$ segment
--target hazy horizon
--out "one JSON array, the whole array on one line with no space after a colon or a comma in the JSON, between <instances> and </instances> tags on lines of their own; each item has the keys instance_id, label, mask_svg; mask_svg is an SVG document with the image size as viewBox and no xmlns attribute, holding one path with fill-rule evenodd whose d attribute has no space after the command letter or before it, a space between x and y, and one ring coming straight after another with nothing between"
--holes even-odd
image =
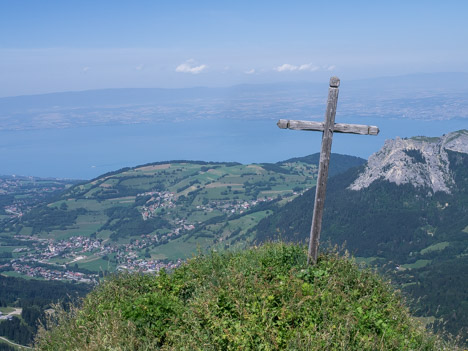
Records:
<instances>
[{"instance_id":1,"label":"hazy horizon","mask_svg":"<svg viewBox=\"0 0 468 351\"><path fill-rule=\"evenodd\" d=\"M382 128L377 138L337 136L332 151L366 157L380 148L387 137L419 135L436 136L468 125L468 46L462 44L468 36L468 26L464 25L468 1L397 1L382 3L369 0L322 2L300 0L292 2L242 0L231 3L209 0L168 2L141 0L130 2L118 0L67 2L52 0L37 2L21 0L0 0L0 165L0 174L89 178L121 167L172 159L194 159L210 161L269 162L319 152L320 134L278 130L275 123L278 118L303 119L323 119L328 81L333 74L342 80L336 122L374 124ZM185 93L177 90L158 95L136 90L131 96L97 89L152 88L173 89L193 87L221 87L204 94L202 90Z\"/></svg>"},{"instance_id":2,"label":"hazy horizon","mask_svg":"<svg viewBox=\"0 0 468 351\"><path fill-rule=\"evenodd\" d=\"M55 0L35 2L5 0L0 2L0 30L3 34L0 47L0 97L95 89L141 87L175 88L201 86L215 87L249 83L267 83L287 81L325 82L333 74L344 80L351 80L410 74L420 72L468 72L468 47L462 44L468 35L468 27L464 25L465 15L468 11L468 3L463 1L429 2L424 1L380 3L370 1L321 3L306 1L297 1L287 4L277 1L240 1L229 3L210 1L169 3L158 1L82 1L73 4Z\"/></svg>"}]
</instances>

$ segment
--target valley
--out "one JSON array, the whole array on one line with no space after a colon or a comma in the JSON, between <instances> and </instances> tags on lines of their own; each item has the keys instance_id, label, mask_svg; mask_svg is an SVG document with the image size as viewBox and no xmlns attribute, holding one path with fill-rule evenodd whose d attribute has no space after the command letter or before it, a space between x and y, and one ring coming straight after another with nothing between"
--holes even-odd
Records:
<instances>
[{"instance_id":1,"label":"valley","mask_svg":"<svg viewBox=\"0 0 468 351\"><path fill-rule=\"evenodd\" d=\"M249 231L271 212L266 208L274 204L281 207L315 185L318 159L316 155L292 159L274 164L269 163L245 165L237 163L215 163L188 161L159 162L115 171L92 180L71 186L53 200L36 206L21 215L11 216L1 222L0 247L4 259L0 261L0 269L4 275L23 276L45 279L96 282L100 275L117 270L126 270L148 272L157 271L162 268L173 268L199 251L233 249L245 247L252 241L254 235ZM351 156L333 155L332 159L336 163L330 170L331 176L350 167L362 164L364 160Z\"/></svg>"},{"instance_id":2,"label":"valley","mask_svg":"<svg viewBox=\"0 0 468 351\"><path fill-rule=\"evenodd\" d=\"M0 230L0 269L2 275L48 280L60 280L95 284L103 276L115 271L156 272L163 268L171 270L195 254L213 251L236 250L274 240L306 242L309 234L319 154L273 163L243 164L231 162L173 161L152 163L110 172L89 181L63 183L58 192L43 193L20 213L6 212L18 198L13 190L3 196L3 214ZM322 250L328 250L337 244L343 251L350 252L361 265L374 267L392 281L406 296L415 316L439 330L443 329L466 339L468 286L465 279L468 263L468 239L466 235L468 223L468 154L466 150L468 131L463 130L435 138L406 138L389 141L366 162L361 158L332 154L322 234Z\"/></svg>"}]
</instances>

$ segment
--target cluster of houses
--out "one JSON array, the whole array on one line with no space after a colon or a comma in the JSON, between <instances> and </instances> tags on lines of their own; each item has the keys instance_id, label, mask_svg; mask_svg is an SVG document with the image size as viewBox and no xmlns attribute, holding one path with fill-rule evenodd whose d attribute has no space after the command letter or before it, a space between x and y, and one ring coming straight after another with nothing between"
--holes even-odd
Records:
<instances>
[{"instance_id":1,"label":"cluster of houses","mask_svg":"<svg viewBox=\"0 0 468 351\"><path fill-rule=\"evenodd\" d=\"M138 259L134 260L129 260L127 263L119 265L116 270L123 271L121 270L136 272L134 271L145 273L149 273L158 272L162 269L169 270L176 268L182 264L182 260L177 260L179 261L166 263L158 260L151 260Z\"/></svg>"},{"instance_id":2,"label":"cluster of houses","mask_svg":"<svg viewBox=\"0 0 468 351\"><path fill-rule=\"evenodd\" d=\"M33 266L26 264L22 264L18 262L11 262L11 269L18 273L31 277L44 279L49 280L64 280L75 281L83 283L92 283L97 281L98 275L96 274L86 274L78 272L69 271L69 270L64 271L51 269L39 266Z\"/></svg>"},{"instance_id":3,"label":"cluster of houses","mask_svg":"<svg viewBox=\"0 0 468 351\"><path fill-rule=\"evenodd\" d=\"M158 208L175 208L175 193L165 191L161 192L153 191L151 192L147 192L136 195L139 196L151 196L151 198L147 200L144 206L142 207L141 212L143 219L145 220L154 216Z\"/></svg>"},{"instance_id":4,"label":"cluster of houses","mask_svg":"<svg viewBox=\"0 0 468 351\"><path fill-rule=\"evenodd\" d=\"M13 194L18 193L39 196L62 189L64 188L58 184L56 186L52 185L44 187L25 187L25 181L30 182L35 182L35 177L20 177L12 176L10 177L0 177L0 195L5 194ZM31 208L31 201L26 201L26 198L20 199L16 198L13 203L4 206L5 213L12 217L20 217Z\"/></svg>"},{"instance_id":5,"label":"cluster of houses","mask_svg":"<svg viewBox=\"0 0 468 351\"><path fill-rule=\"evenodd\" d=\"M271 197L264 198L260 198L255 200L219 200L211 201L205 205L197 205L195 209L202 211L211 212L215 210L219 210L223 212L223 213L232 214L238 213L241 214L260 203L265 202L271 201L274 199Z\"/></svg>"},{"instance_id":6,"label":"cluster of houses","mask_svg":"<svg viewBox=\"0 0 468 351\"><path fill-rule=\"evenodd\" d=\"M23 214L23 210L20 204L16 203L14 204L8 205L4 207L4 209L5 213L12 217L21 217Z\"/></svg>"},{"instance_id":7,"label":"cluster of houses","mask_svg":"<svg viewBox=\"0 0 468 351\"><path fill-rule=\"evenodd\" d=\"M87 274L74 271L72 266L85 259L89 260L102 258L115 253L112 258L114 264L121 270L148 272L156 272L163 268L171 269L180 265L180 261L167 263L151 259L148 254L143 258L143 252L161 241L172 240L187 232L195 229L196 223L191 223L182 218L173 221L173 228L162 234L148 234L124 244L111 243L102 239L83 236L75 236L64 240L42 239L34 236L16 235L15 238L26 242L25 246L13 250L18 255L6 265L0 266L0 270L11 270L29 276L52 280L70 280L82 282L94 282L98 279L98 274ZM263 202L272 201L272 196L254 200L215 200L196 206L197 211L211 212L216 210L229 215L240 214ZM138 196L150 196L140 211L144 219L151 218L160 207L170 208L175 207L177 198L174 193L165 191L161 192L154 191L138 194Z\"/></svg>"},{"instance_id":8,"label":"cluster of houses","mask_svg":"<svg viewBox=\"0 0 468 351\"><path fill-rule=\"evenodd\" d=\"M165 262L149 259L142 259L137 252L145 249L158 240L157 236L143 235L139 239L133 240L129 243L118 245L106 243L101 239L94 239L82 236L75 236L65 240L55 241L51 239L42 239L32 236L17 235L16 238L25 241L33 241L33 247L23 247L15 249L14 253L24 253L8 263L0 265L0 270L13 271L27 276L49 280L66 280L87 283L97 282L98 274L88 274L74 271L69 266L89 257L99 258L112 253L116 253L115 258L119 264L118 269L143 272L158 272L161 268L172 269L180 265L182 261L172 262ZM61 259L68 259L65 264L55 263L57 270L50 266L58 256ZM189 230L195 227L188 225L184 225L180 227Z\"/></svg>"}]
</instances>

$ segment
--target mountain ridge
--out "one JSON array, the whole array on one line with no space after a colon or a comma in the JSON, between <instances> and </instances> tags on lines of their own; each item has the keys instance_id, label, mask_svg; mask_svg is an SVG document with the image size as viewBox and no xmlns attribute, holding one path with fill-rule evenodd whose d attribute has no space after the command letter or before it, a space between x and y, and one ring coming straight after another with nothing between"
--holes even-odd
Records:
<instances>
[{"instance_id":1,"label":"mountain ridge","mask_svg":"<svg viewBox=\"0 0 468 351\"><path fill-rule=\"evenodd\" d=\"M322 245L343 245L362 262L376 267L389 276L411 300L416 314L431 319L436 328L446 329L455 334L460 333L465 340L468 334L468 281L460 278L468 268L468 153L464 152L466 145L450 143L466 139L466 131L461 131L462 139L456 138L449 134L445 138L436 138L417 137L412 140L401 140L388 143L382 148L391 153L390 146L395 146L394 161L401 161L400 155L405 162L392 162L387 170L382 163L378 169L391 172L392 167L398 170L398 164L407 172L418 174L427 168L421 167L420 154L410 156L402 152L408 144L431 142L439 151L441 145L447 145L458 152L445 148L443 152L448 170L443 173L451 176L450 191L434 191L431 184L427 185L410 181L398 183L382 177L376 177L369 185L353 191L349 186L370 169L365 165L351 169L330 179L327 188L321 238ZM280 208L270 207L272 213L260 221L257 226L251 229L257 241L262 242L279 239L294 242L306 242L309 236L315 190L313 188Z\"/></svg>"},{"instance_id":2,"label":"mountain ridge","mask_svg":"<svg viewBox=\"0 0 468 351\"><path fill-rule=\"evenodd\" d=\"M386 140L384 146L377 152L370 156L364 171L348 188L352 190L359 190L369 187L369 185L378 179L384 179L397 184L397 185L411 183L412 185L430 188L433 192L442 191L447 193L451 193L451 189L454 185L454 180L450 172L449 158L446 150L455 151L461 153L468 154L468 130L460 130L444 135L439 138L433 138L415 137L411 138Z\"/></svg>"}]
</instances>

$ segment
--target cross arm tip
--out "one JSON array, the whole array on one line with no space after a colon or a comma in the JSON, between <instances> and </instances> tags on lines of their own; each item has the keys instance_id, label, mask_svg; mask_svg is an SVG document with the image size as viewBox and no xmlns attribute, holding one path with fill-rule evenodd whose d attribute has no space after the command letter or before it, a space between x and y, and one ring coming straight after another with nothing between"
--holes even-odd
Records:
<instances>
[{"instance_id":1,"label":"cross arm tip","mask_svg":"<svg viewBox=\"0 0 468 351\"><path fill-rule=\"evenodd\" d=\"M380 129L376 126L369 126L369 134L372 135L378 135L380 131Z\"/></svg>"},{"instance_id":2,"label":"cross arm tip","mask_svg":"<svg viewBox=\"0 0 468 351\"><path fill-rule=\"evenodd\" d=\"M330 87L338 88L340 84L340 79L338 77L334 76L330 78L330 82L329 83Z\"/></svg>"},{"instance_id":3,"label":"cross arm tip","mask_svg":"<svg viewBox=\"0 0 468 351\"><path fill-rule=\"evenodd\" d=\"M282 129L287 129L289 126L289 120L281 119L277 122L277 126Z\"/></svg>"}]
</instances>

